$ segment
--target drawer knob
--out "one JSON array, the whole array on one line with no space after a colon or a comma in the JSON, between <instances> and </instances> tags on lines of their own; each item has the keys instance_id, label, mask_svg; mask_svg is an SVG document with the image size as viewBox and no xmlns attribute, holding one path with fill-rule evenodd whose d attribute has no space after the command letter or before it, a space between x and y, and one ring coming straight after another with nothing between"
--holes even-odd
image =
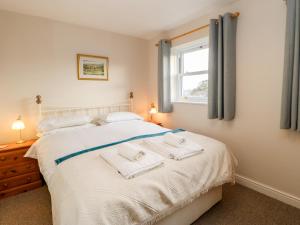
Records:
<instances>
[{"instance_id":1,"label":"drawer knob","mask_svg":"<svg viewBox=\"0 0 300 225\"><path fill-rule=\"evenodd\" d=\"M16 170L14 169L9 170L13 173L16 173Z\"/></svg>"},{"instance_id":2,"label":"drawer knob","mask_svg":"<svg viewBox=\"0 0 300 225\"><path fill-rule=\"evenodd\" d=\"M5 161L7 158L3 156L1 158L0 156L0 161Z\"/></svg>"},{"instance_id":3,"label":"drawer knob","mask_svg":"<svg viewBox=\"0 0 300 225\"><path fill-rule=\"evenodd\" d=\"M9 184L5 183L2 185L6 188L9 186L7 185Z\"/></svg>"},{"instance_id":4,"label":"drawer knob","mask_svg":"<svg viewBox=\"0 0 300 225\"><path fill-rule=\"evenodd\" d=\"M32 181L32 177L27 177L27 181L30 182Z\"/></svg>"}]
</instances>

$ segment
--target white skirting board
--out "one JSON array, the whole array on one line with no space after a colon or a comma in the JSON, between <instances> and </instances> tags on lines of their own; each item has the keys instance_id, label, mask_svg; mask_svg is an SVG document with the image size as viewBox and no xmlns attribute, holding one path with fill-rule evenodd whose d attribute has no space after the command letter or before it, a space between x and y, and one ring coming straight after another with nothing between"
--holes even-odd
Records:
<instances>
[{"instance_id":1,"label":"white skirting board","mask_svg":"<svg viewBox=\"0 0 300 225\"><path fill-rule=\"evenodd\" d=\"M292 195L288 193L281 191L272 187L259 182L249 178L237 174L236 177L236 182L241 185L249 188L266 195L272 198L276 199L285 203L293 206L300 209L300 198Z\"/></svg>"}]
</instances>

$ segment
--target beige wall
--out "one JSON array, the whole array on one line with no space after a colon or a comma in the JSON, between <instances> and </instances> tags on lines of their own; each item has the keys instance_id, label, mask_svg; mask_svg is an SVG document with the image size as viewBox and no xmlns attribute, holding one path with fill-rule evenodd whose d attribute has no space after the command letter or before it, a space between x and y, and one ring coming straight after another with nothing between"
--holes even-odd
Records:
<instances>
[{"instance_id":1,"label":"beige wall","mask_svg":"<svg viewBox=\"0 0 300 225\"><path fill-rule=\"evenodd\" d=\"M0 108L0 143L17 140L18 135L9 128L19 114L23 115L26 127L23 133L26 139L34 137L34 118L36 106L33 101L36 94L42 94L45 105L65 106L97 105L121 102L127 99L129 91L133 90L135 94L135 110L140 113L145 113L147 98L145 90L146 84L147 62L147 41L131 37L98 30L91 29L40 18L0 11ZM76 53L101 55L109 57L109 81L89 81L77 80L76 59Z\"/></svg>"},{"instance_id":2,"label":"beige wall","mask_svg":"<svg viewBox=\"0 0 300 225\"><path fill-rule=\"evenodd\" d=\"M228 122L207 119L207 105L191 104L174 104L174 113L167 115L157 115L156 118L162 120L167 126L184 128L219 139L228 145L239 159L238 173L242 175L291 194L300 197L300 134L279 129L280 109L283 63L286 6L283 1L265 0L241 0L225 8L169 32L169 37L207 23L209 19L215 17L219 14L228 11L241 13L238 24L237 43L237 102L236 117L234 121ZM153 46L156 40L149 43L150 65L150 76L151 82L149 86L150 100L156 100L156 50Z\"/></svg>"},{"instance_id":3,"label":"beige wall","mask_svg":"<svg viewBox=\"0 0 300 225\"><path fill-rule=\"evenodd\" d=\"M157 100L157 82L156 78L157 70L157 51L154 45L158 39L147 42L143 40L113 33L81 27L34 17L0 11L0 106L0 143L16 140L17 133L9 128L19 113L23 115L27 127L24 131L25 138L30 138L34 136L34 117L36 106L32 100L37 93L43 95L45 105L83 105L104 104L125 100L130 89L135 92L135 110L143 115L149 103ZM237 173L296 196L300 197L300 146L300 134L279 129L280 105L282 79L286 6L282 1L266 0L241 0L236 3L168 32L165 37L173 36L201 25L208 24L208 19L227 11L240 11L241 15L239 19L237 39L237 108L235 121L227 122L207 119L207 106L196 104L174 104L174 113L167 115L157 115L156 119L163 121L168 127L180 127L216 138L227 144L238 158L240 163ZM110 57L109 82L89 81L78 81L76 74L76 53L102 55ZM205 35L207 30L186 39L180 40L177 44L198 38Z\"/></svg>"}]
</instances>

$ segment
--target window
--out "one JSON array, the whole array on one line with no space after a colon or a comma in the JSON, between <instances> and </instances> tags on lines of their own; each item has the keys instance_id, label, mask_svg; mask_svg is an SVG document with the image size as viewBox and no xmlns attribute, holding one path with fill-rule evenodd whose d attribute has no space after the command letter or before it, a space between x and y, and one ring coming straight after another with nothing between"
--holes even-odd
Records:
<instances>
[{"instance_id":1,"label":"window","mask_svg":"<svg viewBox=\"0 0 300 225\"><path fill-rule=\"evenodd\" d=\"M208 37L189 44L188 45L176 47L172 48L171 66L172 84L171 83L172 91L172 101L196 102L203 103L207 103L208 97Z\"/></svg>"}]
</instances>

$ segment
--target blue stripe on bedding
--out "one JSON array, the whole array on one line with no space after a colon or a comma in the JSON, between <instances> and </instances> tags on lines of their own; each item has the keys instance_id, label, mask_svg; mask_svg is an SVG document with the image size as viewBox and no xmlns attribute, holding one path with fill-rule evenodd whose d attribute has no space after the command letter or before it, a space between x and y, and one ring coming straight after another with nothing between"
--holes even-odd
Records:
<instances>
[{"instance_id":1,"label":"blue stripe on bedding","mask_svg":"<svg viewBox=\"0 0 300 225\"><path fill-rule=\"evenodd\" d=\"M102 145L87 149L78 151L65 156L59 158L55 160L56 164L58 165L63 162L69 159L82 154L97 150L112 146L126 142L127 142L140 139L152 137L161 136L167 133L176 133L186 131L183 129L174 129L176 130L172 130L158 133L148 134L136 136L126 139L115 142L110 143Z\"/></svg>"}]
</instances>

